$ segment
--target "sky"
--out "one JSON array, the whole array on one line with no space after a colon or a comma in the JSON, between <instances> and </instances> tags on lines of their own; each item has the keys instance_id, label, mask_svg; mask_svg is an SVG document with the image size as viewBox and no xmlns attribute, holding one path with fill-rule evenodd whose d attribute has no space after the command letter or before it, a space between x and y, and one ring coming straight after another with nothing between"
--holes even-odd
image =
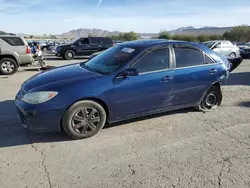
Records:
<instances>
[{"instance_id":1,"label":"sky","mask_svg":"<svg viewBox=\"0 0 250 188\"><path fill-rule=\"evenodd\" d=\"M250 25L250 0L0 0L0 31L16 33L37 34L60 34L74 29L85 28L93 29L94 28L112 31L120 31L124 32L133 31L143 33L157 33L163 30L172 30L181 27L192 26L196 27L211 26L215 26L219 27L240 25L245 24Z\"/></svg>"}]
</instances>

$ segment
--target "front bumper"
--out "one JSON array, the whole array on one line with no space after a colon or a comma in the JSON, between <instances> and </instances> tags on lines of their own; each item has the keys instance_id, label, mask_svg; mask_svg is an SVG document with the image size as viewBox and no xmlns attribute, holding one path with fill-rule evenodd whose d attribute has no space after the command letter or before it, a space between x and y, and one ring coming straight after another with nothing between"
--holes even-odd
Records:
<instances>
[{"instance_id":1,"label":"front bumper","mask_svg":"<svg viewBox=\"0 0 250 188\"><path fill-rule=\"evenodd\" d=\"M15 101L17 113L23 127L31 130L35 132L56 132L61 131L61 124L62 110L52 110L42 109L37 105L28 104L20 100L17 94Z\"/></svg>"}]
</instances>

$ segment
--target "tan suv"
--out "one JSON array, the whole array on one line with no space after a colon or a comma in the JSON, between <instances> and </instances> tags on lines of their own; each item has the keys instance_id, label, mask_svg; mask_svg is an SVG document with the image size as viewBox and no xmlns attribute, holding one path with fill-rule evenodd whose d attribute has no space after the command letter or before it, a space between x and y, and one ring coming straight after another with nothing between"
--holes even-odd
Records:
<instances>
[{"instance_id":1,"label":"tan suv","mask_svg":"<svg viewBox=\"0 0 250 188\"><path fill-rule=\"evenodd\" d=\"M18 68L22 65L29 64L33 64L34 60L32 56L30 48L24 38L16 36L10 35L0 35L0 74L7 75L11 75L17 72Z\"/></svg>"}]
</instances>

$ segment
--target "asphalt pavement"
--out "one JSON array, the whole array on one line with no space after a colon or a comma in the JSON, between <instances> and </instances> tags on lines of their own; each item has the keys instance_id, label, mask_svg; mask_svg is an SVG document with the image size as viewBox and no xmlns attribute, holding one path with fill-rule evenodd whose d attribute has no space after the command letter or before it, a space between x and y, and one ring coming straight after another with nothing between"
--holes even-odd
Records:
<instances>
[{"instance_id":1,"label":"asphalt pavement","mask_svg":"<svg viewBox=\"0 0 250 188\"><path fill-rule=\"evenodd\" d=\"M205 113L198 112L191 108L133 120L115 124L105 128L97 135L89 139L72 141L63 133L41 133L37 134L27 131L21 126L16 113L13 100L22 83L31 76L39 72L35 67L25 67L13 76L0 76L0 188L95 188L99 187L104 188L186 188L250 188L250 60L245 60L231 75L229 79L222 88L224 98L221 106L216 111ZM56 66L85 61L80 59L69 61L62 60L53 56L47 56L46 63L52 66Z\"/></svg>"}]
</instances>

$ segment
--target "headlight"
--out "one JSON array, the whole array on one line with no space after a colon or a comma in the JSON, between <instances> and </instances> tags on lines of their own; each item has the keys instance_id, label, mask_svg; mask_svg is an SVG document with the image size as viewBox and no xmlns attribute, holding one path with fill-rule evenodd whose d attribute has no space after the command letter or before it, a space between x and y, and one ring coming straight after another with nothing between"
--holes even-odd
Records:
<instances>
[{"instance_id":1,"label":"headlight","mask_svg":"<svg viewBox=\"0 0 250 188\"><path fill-rule=\"evenodd\" d=\"M25 94L21 100L27 103L34 104L38 104L43 103L51 99L57 95L58 93L59 92L49 91L42 91L38 92L34 92L26 94Z\"/></svg>"}]
</instances>

